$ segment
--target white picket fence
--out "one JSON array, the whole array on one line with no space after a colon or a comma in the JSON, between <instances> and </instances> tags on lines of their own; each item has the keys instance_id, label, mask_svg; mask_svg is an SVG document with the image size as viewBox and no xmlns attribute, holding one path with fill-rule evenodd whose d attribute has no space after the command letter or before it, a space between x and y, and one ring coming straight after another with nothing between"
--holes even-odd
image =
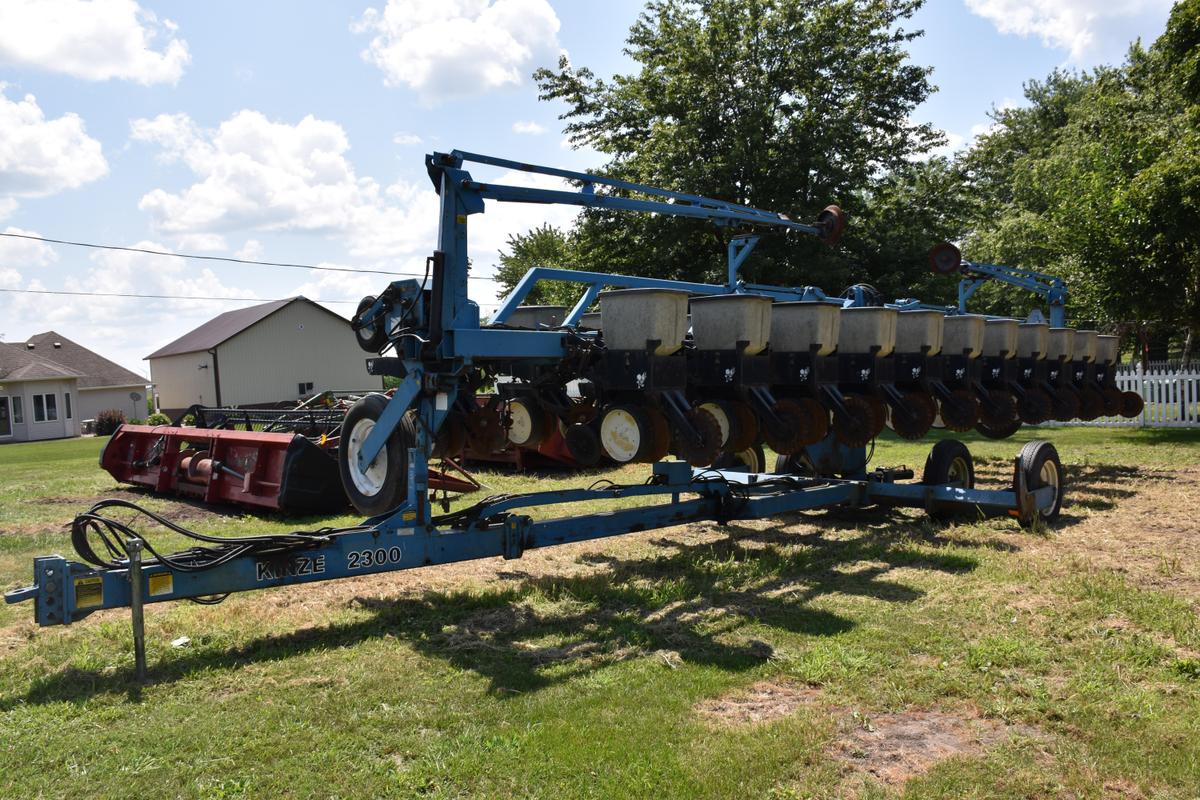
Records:
<instances>
[{"instance_id":1,"label":"white picket fence","mask_svg":"<svg viewBox=\"0 0 1200 800\"><path fill-rule=\"evenodd\" d=\"M1115 378L1117 387L1123 391L1130 391L1140 394L1145 402L1145 407L1141 418L1128 419L1121 417L1103 417L1091 422L1076 421L1048 424L1057 425L1124 427L1200 428L1200 370L1193 366L1186 370L1178 368L1152 368L1143 372L1139 366L1132 369L1119 369Z\"/></svg>"}]
</instances>

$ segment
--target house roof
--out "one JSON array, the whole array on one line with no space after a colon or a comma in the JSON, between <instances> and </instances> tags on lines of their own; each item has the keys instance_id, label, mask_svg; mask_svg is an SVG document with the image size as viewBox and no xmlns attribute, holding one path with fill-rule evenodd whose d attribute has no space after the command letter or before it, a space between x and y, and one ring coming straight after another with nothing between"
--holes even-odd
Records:
<instances>
[{"instance_id":1,"label":"house roof","mask_svg":"<svg viewBox=\"0 0 1200 800\"><path fill-rule=\"evenodd\" d=\"M25 351L34 357L48 360L72 370L79 375L78 387L82 389L117 386L145 386L150 382L144 377L113 362L54 331L49 331L29 337L25 345L33 344L35 349Z\"/></svg>"},{"instance_id":2,"label":"house roof","mask_svg":"<svg viewBox=\"0 0 1200 800\"><path fill-rule=\"evenodd\" d=\"M147 359L200 351L210 350L294 301L303 298L289 298L225 312L217 316L147 356Z\"/></svg>"},{"instance_id":3,"label":"house roof","mask_svg":"<svg viewBox=\"0 0 1200 800\"><path fill-rule=\"evenodd\" d=\"M45 379L78 379L80 374L51 360L40 357L27 350L24 344L0 343L0 380L13 381Z\"/></svg>"}]
</instances>

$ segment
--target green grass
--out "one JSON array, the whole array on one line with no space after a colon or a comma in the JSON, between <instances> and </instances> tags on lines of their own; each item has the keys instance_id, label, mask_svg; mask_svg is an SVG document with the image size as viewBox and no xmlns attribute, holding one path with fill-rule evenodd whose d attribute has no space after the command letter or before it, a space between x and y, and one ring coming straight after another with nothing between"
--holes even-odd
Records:
<instances>
[{"instance_id":1,"label":"green grass","mask_svg":"<svg viewBox=\"0 0 1200 800\"><path fill-rule=\"evenodd\" d=\"M858 786L832 755L846 727L905 709L932 709L1012 723L1014 735L984 753L943 761L897 790L867 782L860 796L1106 798L1119 789L1165 798L1195 798L1200 779L1200 640L1194 599L1110 569L1071 569L1054 548L1090 519L1120 518L1121 502L1151 472L1200 466L1200 436L1187 432L1073 428L1036 432L1054 441L1077 480L1076 504L1058 530L1024 533L1006 519L935 528L917 514L826 512L754 524L691 526L530 554L526 559L239 595L218 606L156 604L146 611L151 681L134 686L128 615L106 611L69 627L34 630L29 606L0 606L0 797L688 797L830 797ZM28 581L32 556L70 550L63 524L94 500L118 488L97 466L98 439L0 446L0 583L6 588ZM767 678L819 687L819 700L771 723L718 725L696 714L695 706ZM350 522L355 518L293 520L241 513L207 514L147 495L138 501L168 513L188 510L187 524L207 532L231 534ZM643 479L647 466L577 476L480 475L495 492ZM986 481L1002 482L1010 458L1034 433L1023 431L1011 441L969 441ZM930 444L883 439L874 463L920 467ZM184 634L192 644L176 649L169 642Z\"/></svg>"}]
</instances>

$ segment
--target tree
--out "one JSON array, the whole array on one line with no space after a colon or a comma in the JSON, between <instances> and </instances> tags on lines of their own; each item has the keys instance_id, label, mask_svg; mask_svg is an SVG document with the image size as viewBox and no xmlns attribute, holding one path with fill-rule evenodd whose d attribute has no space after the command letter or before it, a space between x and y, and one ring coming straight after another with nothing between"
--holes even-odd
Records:
<instances>
[{"instance_id":1,"label":"tree","mask_svg":"<svg viewBox=\"0 0 1200 800\"><path fill-rule=\"evenodd\" d=\"M900 286L913 286L912 270L944 230L926 231L927 218L893 213L899 175L933 174L944 167L919 167L912 163L944 140L931 126L910 122L912 111L932 93L928 68L909 63L905 45L921 34L902 27L923 0L650 0L629 33L626 51L639 69L606 80L562 57L557 68L535 72L543 100L566 102L566 131L573 144L593 148L610 157L603 174L787 213L794 219L813 220L824 206L835 201L851 213L852 223L844 248L830 251L809 236L769 237L749 261L752 278L763 283L840 285L891 270ZM572 243L583 268L628 272L659 277L724 282L726 245L710 225L698 221L587 210L581 214ZM894 241L907 243L902 257L867 245L887 238L885 227L905 229ZM932 191L953 188L940 180L916 184Z\"/></svg>"},{"instance_id":2,"label":"tree","mask_svg":"<svg viewBox=\"0 0 1200 800\"><path fill-rule=\"evenodd\" d=\"M499 296L503 298L508 296L528 270L535 267L574 268L573 247L569 236L560 229L547 223L524 234L510 235L507 242L508 252L500 251L499 256L500 265L493 276L503 288ZM579 285L560 281L540 281L525 298L524 304L574 305L582 293Z\"/></svg>"}]
</instances>

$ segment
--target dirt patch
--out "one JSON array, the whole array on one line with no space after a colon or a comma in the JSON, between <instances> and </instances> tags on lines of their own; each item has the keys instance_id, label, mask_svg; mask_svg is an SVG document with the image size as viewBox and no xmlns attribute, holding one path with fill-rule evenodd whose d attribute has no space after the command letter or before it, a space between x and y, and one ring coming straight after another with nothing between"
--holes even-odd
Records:
<instances>
[{"instance_id":1,"label":"dirt patch","mask_svg":"<svg viewBox=\"0 0 1200 800\"><path fill-rule=\"evenodd\" d=\"M959 716L941 712L912 710L866 718L856 716L846 722L849 731L834 745L833 753L846 767L853 779L871 778L889 786L901 786L910 779L927 771L936 763L948 758L976 756L1015 734L1029 735L1033 731L994 720Z\"/></svg>"},{"instance_id":2,"label":"dirt patch","mask_svg":"<svg viewBox=\"0 0 1200 800\"><path fill-rule=\"evenodd\" d=\"M705 700L695 707L697 713L715 724L725 726L736 726L761 723L781 718L792 714L799 708L815 704L820 698L820 690L813 687L778 681L760 681L747 688L722 697Z\"/></svg>"}]
</instances>

